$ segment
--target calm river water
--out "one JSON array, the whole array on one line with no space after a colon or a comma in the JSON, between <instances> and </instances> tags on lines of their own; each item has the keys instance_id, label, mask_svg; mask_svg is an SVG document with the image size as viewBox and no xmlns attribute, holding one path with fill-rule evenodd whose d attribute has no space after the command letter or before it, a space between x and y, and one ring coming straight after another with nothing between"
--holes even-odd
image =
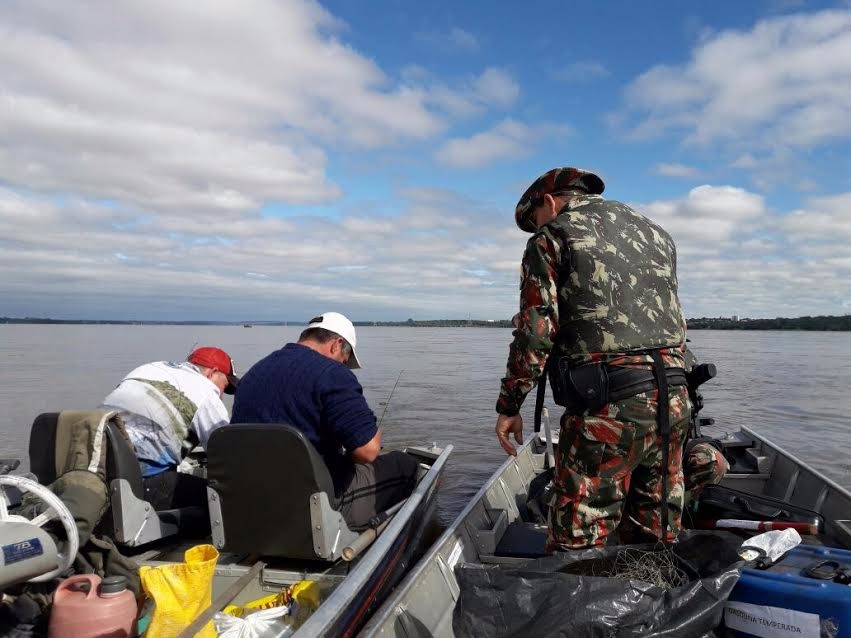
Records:
<instances>
[{"instance_id":1,"label":"calm river water","mask_svg":"<svg viewBox=\"0 0 851 638\"><path fill-rule=\"evenodd\" d=\"M385 448L434 442L456 446L439 496L438 511L442 523L449 522L505 457L493 435L495 402L511 336L510 330L473 328L410 328L358 327L358 354L365 367L357 373L371 407L382 420ZM719 431L751 426L812 464L845 487L851 487L851 337L848 333L691 331L691 345L701 361L717 363L718 377L704 386L705 416L715 416ZM125 374L144 361L183 359L197 345L217 345L231 353L241 373L267 353L298 337L301 327L142 326L58 325L0 325L0 456L26 458L30 423L39 412L95 407ZM523 407L526 434L532 431L533 396Z\"/></svg>"}]
</instances>

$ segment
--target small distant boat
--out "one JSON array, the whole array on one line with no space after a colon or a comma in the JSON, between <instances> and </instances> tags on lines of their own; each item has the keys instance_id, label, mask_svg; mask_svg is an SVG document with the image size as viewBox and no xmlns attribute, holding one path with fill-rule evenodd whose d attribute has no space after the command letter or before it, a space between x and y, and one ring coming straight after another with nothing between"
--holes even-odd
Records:
<instances>
[{"instance_id":1,"label":"small distant boat","mask_svg":"<svg viewBox=\"0 0 851 638\"><path fill-rule=\"evenodd\" d=\"M248 323L242 325L244 326L242 327L247 328L252 328L253 326L252 324Z\"/></svg>"}]
</instances>

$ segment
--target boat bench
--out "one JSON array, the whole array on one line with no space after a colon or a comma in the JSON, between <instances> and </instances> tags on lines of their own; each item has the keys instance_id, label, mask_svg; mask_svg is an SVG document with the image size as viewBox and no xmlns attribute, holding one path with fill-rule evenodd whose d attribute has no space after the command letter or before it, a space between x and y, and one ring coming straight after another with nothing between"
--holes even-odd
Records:
<instances>
[{"instance_id":1,"label":"boat bench","mask_svg":"<svg viewBox=\"0 0 851 638\"><path fill-rule=\"evenodd\" d=\"M349 529L338 508L332 478L321 456L302 432L286 424L239 424L220 427L211 434L207 447L208 501L213 544L220 551L242 554L312 560L336 561L359 534Z\"/></svg>"},{"instance_id":2,"label":"boat bench","mask_svg":"<svg viewBox=\"0 0 851 638\"><path fill-rule=\"evenodd\" d=\"M206 529L207 513L202 506L162 510L157 511L146 499L140 466L134 451L116 424L108 420L105 431L107 447L106 466L106 478L110 496L111 527L107 515L102 519L101 526L107 526L106 533L117 543L130 547L137 547L160 539L178 535L197 535L199 529ZM42 484L47 485L56 480L56 433L60 412L38 414L32 425L29 446L30 469Z\"/></svg>"},{"instance_id":3,"label":"boat bench","mask_svg":"<svg viewBox=\"0 0 851 638\"><path fill-rule=\"evenodd\" d=\"M543 524L518 520L508 523L508 511L499 509L488 509L487 512L494 525L489 529L481 529L474 534L478 553L483 562L508 562L502 559L531 559L547 556L546 546L547 527Z\"/></svg>"}]
</instances>

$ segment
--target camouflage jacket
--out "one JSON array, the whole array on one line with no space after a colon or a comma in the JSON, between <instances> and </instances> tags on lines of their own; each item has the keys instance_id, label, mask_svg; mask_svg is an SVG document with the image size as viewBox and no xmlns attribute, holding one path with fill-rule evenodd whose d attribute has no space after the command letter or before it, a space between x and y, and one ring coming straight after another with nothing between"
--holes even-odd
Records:
<instances>
[{"instance_id":1,"label":"camouflage jacket","mask_svg":"<svg viewBox=\"0 0 851 638\"><path fill-rule=\"evenodd\" d=\"M682 350L685 340L685 325L677 294L675 247L668 234L657 225L619 202L607 201L598 195L580 195L571 198L556 218L537 231L528 241L522 264L520 311L513 319L514 335L496 409L500 414L515 415L529 391L535 386L555 342L559 355L569 356L572 366L594 361L621 366L653 366L646 349L660 349L667 366L683 366Z\"/></svg>"}]
</instances>

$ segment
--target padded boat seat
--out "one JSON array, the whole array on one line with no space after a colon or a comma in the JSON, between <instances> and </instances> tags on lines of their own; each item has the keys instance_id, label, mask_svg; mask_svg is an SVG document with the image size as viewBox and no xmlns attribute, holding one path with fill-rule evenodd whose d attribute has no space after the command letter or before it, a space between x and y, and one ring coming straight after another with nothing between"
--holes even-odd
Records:
<instances>
[{"instance_id":1,"label":"padded boat seat","mask_svg":"<svg viewBox=\"0 0 851 638\"><path fill-rule=\"evenodd\" d=\"M60 412L40 413L35 419L32 426L29 444L30 469L37 477L40 483L47 485L56 480L56 433ZM107 482L119 478L127 480L136 498L144 498L144 488L140 466L133 449L114 423L108 422L106 426L107 455L106 462L106 474Z\"/></svg>"},{"instance_id":2,"label":"padded boat seat","mask_svg":"<svg viewBox=\"0 0 851 638\"><path fill-rule=\"evenodd\" d=\"M208 489L213 540L218 549L229 552L314 560L319 559L332 560L338 557L342 546L353 537L336 508L334 485L330 474L321 456L302 432L286 424L234 424L215 429L208 442ZM326 543L320 536L330 540Z\"/></svg>"},{"instance_id":3,"label":"padded boat seat","mask_svg":"<svg viewBox=\"0 0 851 638\"><path fill-rule=\"evenodd\" d=\"M107 532L117 542L130 546L136 546L181 533L193 536L200 530L207 530L207 515L203 506L157 511L145 500L145 490L140 465L132 447L115 423L109 421L105 427L107 445L106 468L106 481L110 491L112 526ZM59 411L39 414L32 424L29 446L30 468L41 484L48 485L56 480L56 440ZM108 514L103 520L109 522Z\"/></svg>"}]
</instances>

